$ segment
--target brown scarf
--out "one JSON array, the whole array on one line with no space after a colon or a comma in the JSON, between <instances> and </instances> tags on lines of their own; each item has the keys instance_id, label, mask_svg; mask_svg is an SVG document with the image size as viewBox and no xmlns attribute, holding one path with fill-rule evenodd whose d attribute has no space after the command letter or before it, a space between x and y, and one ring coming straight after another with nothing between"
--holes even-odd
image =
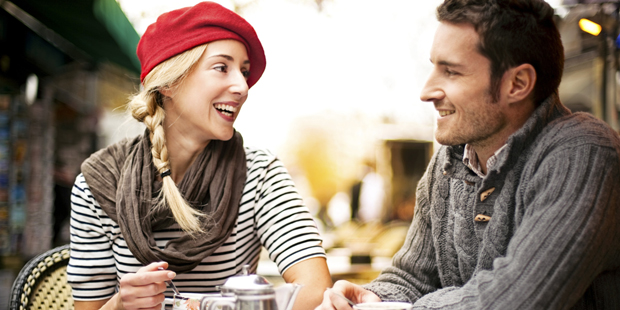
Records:
<instances>
[{"instance_id":1,"label":"brown scarf","mask_svg":"<svg viewBox=\"0 0 620 310\"><path fill-rule=\"evenodd\" d=\"M228 239L236 223L240 201L246 178L247 169L242 137L237 131L230 141L212 140L192 164L178 185L181 193L189 203L209 216L213 220L203 221L203 229L206 233L193 238L186 234L168 242L163 250L157 247L152 232L164 229L175 223L173 216L169 208L153 208L162 185L157 179L157 173L152 163L151 146L148 129L145 134L132 139L126 139L91 155L81 166L82 172L96 200L111 219L117 222L131 252L144 265L158 261L165 261L169 263L169 269L179 273L189 271L195 267L206 257L210 255Z\"/></svg>"}]
</instances>

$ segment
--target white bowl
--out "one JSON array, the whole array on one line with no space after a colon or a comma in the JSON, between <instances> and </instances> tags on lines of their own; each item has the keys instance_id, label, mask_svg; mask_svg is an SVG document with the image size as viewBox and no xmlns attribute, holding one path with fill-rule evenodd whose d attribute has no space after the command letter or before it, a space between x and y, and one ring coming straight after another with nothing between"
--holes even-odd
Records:
<instances>
[{"instance_id":1,"label":"white bowl","mask_svg":"<svg viewBox=\"0 0 620 310\"><path fill-rule=\"evenodd\" d=\"M403 302L369 302L367 303L360 303L355 305L352 309L359 310L411 310L413 306L411 303Z\"/></svg>"}]
</instances>

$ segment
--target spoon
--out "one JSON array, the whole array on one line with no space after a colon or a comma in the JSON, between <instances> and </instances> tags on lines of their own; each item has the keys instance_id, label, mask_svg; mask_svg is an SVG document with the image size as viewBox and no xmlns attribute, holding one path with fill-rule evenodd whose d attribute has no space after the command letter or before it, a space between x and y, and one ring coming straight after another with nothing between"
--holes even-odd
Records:
<instances>
[{"instance_id":1,"label":"spoon","mask_svg":"<svg viewBox=\"0 0 620 310\"><path fill-rule=\"evenodd\" d=\"M343 299L352 307L356 305L356 303L355 303L341 294L336 292L332 289L331 288L327 288L325 289L331 292L331 293Z\"/></svg>"},{"instance_id":2,"label":"spoon","mask_svg":"<svg viewBox=\"0 0 620 310\"><path fill-rule=\"evenodd\" d=\"M165 281L173 290L175 294L176 295L180 295L179 291L178 290L174 284L173 284L172 280L168 280L166 281ZM164 270L164 268L162 267L158 267L158 270Z\"/></svg>"}]
</instances>

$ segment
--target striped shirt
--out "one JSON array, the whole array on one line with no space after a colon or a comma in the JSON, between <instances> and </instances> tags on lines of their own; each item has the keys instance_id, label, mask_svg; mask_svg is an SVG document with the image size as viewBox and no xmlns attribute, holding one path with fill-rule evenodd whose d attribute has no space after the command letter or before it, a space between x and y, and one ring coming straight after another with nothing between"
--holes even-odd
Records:
<instances>
[{"instance_id":1,"label":"striped shirt","mask_svg":"<svg viewBox=\"0 0 620 310\"><path fill-rule=\"evenodd\" d=\"M256 149L246 147L247 178L239 209L239 215L234 229L228 240L210 256L206 258L193 270L176 276L174 283L181 292L216 292L216 286L220 286L231 276L241 273L242 266L249 264L253 273L257 268L261 246L265 247L271 260L276 263L281 274L291 266L303 260L315 257L325 257L325 252L315 223L295 187L287 170L277 158L266 150ZM70 230L71 256L67 271L68 281L72 287L74 300L89 301L111 298L115 293L118 281L125 274L134 273L143 266L131 253L117 223L110 219L95 200L83 176L78 175L72 193L72 205ZM163 249L166 242L180 236L181 230L176 225L163 231L153 232L157 246ZM169 288L165 297L173 297Z\"/></svg>"}]
</instances>

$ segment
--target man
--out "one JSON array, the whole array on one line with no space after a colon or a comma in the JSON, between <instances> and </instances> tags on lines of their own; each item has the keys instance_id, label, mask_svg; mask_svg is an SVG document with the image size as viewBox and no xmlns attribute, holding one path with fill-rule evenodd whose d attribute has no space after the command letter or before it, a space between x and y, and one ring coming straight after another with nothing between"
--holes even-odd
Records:
<instances>
[{"instance_id":1,"label":"man","mask_svg":"<svg viewBox=\"0 0 620 310\"><path fill-rule=\"evenodd\" d=\"M388 301L405 301L413 303L416 309L620 309L620 138L607 125L588 114L579 113L571 114L559 101L557 91L563 68L563 48L558 31L553 21L553 9L542 0L447 0L436 9L440 25L436 32L430 58L434 68L422 92L421 99L433 103L438 113L436 139L443 145L434 156L418 186L416 212L405 243L392 262L375 281L362 287L343 281L337 282L332 290L326 292L320 309L349 309L347 303L335 295L339 292L355 302Z\"/></svg>"}]
</instances>

